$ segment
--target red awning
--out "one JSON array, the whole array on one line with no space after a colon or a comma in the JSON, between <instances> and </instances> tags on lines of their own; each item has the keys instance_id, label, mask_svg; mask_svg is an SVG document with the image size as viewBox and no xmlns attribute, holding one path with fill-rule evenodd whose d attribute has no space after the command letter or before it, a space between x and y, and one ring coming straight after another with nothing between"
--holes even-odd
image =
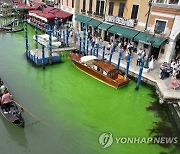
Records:
<instances>
[{"instance_id":1,"label":"red awning","mask_svg":"<svg viewBox=\"0 0 180 154\"><path fill-rule=\"evenodd\" d=\"M55 8L51 7L48 6L42 10L45 12L48 12L54 9Z\"/></svg>"},{"instance_id":2,"label":"red awning","mask_svg":"<svg viewBox=\"0 0 180 154\"><path fill-rule=\"evenodd\" d=\"M41 12L37 13L37 15L45 18L48 20L54 20L55 19L55 15L50 13L44 12Z\"/></svg>"},{"instance_id":3,"label":"red awning","mask_svg":"<svg viewBox=\"0 0 180 154\"><path fill-rule=\"evenodd\" d=\"M35 13L36 14L41 12L43 11L37 10L30 10L29 13Z\"/></svg>"},{"instance_id":4,"label":"red awning","mask_svg":"<svg viewBox=\"0 0 180 154\"><path fill-rule=\"evenodd\" d=\"M59 9L54 9L50 11L49 12L49 13L53 13L53 14L60 11Z\"/></svg>"},{"instance_id":5,"label":"red awning","mask_svg":"<svg viewBox=\"0 0 180 154\"><path fill-rule=\"evenodd\" d=\"M54 13L55 16L61 19L65 19L73 15L71 14L70 13L59 10L59 11Z\"/></svg>"}]
</instances>

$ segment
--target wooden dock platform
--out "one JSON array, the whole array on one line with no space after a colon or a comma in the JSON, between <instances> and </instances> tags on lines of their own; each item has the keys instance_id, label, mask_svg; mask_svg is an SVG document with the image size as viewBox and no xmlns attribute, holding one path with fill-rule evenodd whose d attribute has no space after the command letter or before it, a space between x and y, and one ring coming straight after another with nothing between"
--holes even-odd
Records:
<instances>
[{"instance_id":1,"label":"wooden dock platform","mask_svg":"<svg viewBox=\"0 0 180 154\"><path fill-rule=\"evenodd\" d=\"M50 54L47 47L46 49L45 47L44 52L44 62L43 60L42 49L34 49L30 50L27 54L27 56L31 62L32 61L35 65L39 66L46 65L52 63L57 63L61 61L61 58L59 53L61 52L68 51L72 51L77 49L77 47L71 46L70 47L66 47L62 48L52 49L52 57L50 60Z\"/></svg>"}]
</instances>

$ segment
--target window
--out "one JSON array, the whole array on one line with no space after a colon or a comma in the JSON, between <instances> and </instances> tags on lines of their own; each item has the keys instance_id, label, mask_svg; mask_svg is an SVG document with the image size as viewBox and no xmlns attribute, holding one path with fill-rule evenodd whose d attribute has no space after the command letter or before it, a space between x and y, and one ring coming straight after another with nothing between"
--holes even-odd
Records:
<instances>
[{"instance_id":1,"label":"window","mask_svg":"<svg viewBox=\"0 0 180 154\"><path fill-rule=\"evenodd\" d=\"M67 0L66 4L67 4L68 7L68 0Z\"/></svg>"},{"instance_id":2,"label":"window","mask_svg":"<svg viewBox=\"0 0 180 154\"><path fill-rule=\"evenodd\" d=\"M103 1L101 1L100 12L100 16L103 16L104 14L104 6L105 2Z\"/></svg>"},{"instance_id":3,"label":"window","mask_svg":"<svg viewBox=\"0 0 180 154\"><path fill-rule=\"evenodd\" d=\"M131 17L131 19L137 19L138 9L139 9L139 5L133 5Z\"/></svg>"},{"instance_id":4,"label":"window","mask_svg":"<svg viewBox=\"0 0 180 154\"><path fill-rule=\"evenodd\" d=\"M62 1L62 6L63 4L63 0Z\"/></svg>"},{"instance_id":5,"label":"window","mask_svg":"<svg viewBox=\"0 0 180 154\"><path fill-rule=\"evenodd\" d=\"M72 0L72 8L74 8L74 0Z\"/></svg>"},{"instance_id":6,"label":"window","mask_svg":"<svg viewBox=\"0 0 180 154\"><path fill-rule=\"evenodd\" d=\"M109 2L109 13L107 14L112 15L113 15L114 3L115 2Z\"/></svg>"},{"instance_id":7,"label":"window","mask_svg":"<svg viewBox=\"0 0 180 154\"><path fill-rule=\"evenodd\" d=\"M99 15L99 10L100 4L100 0L97 0L96 5L96 15Z\"/></svg>"},{"instance_id":8,"label":"window","mask_svg":"<svg viewBox=\"0 0 180 154\"><path fill-rule=\"evenodd\" d=\"M165 0L157 0L156 3L164 3Z\"/></svg>"},{"instance_id":9,"label":"window","mask_svg":"<svg viewBox=\"0 0 180 154\"><path fill-rule=\"evenodd\" d=\"M125 3L121 3L120 2L119 7L118 17L123 17L125 5Z\"/></svg>"},{"instance_id":10,"label":"window","mask_svg":"<svg viewBox=\"0 0 180 154\"><path fill-rule=\"evenodd\" d=\"M92 6L93 0L89 0L89 11L92 12Z\"/></svg>"},{"instance_id":11,"label":"window","mask_svg":"<svg viewBox=\"0 0 180 154\"><path fill-rule=\"evenodd\" d=\"M165 30L166 25L166 21L164 21L156 20L156 22L154 30L155 33L163 33Z\"/></svg>"},{"instance_id":12,"label":"window","mask_svg":"<svg viewBox=\"0 0 180 154\"><path fill-rule=\"evenodd\" d=\"M169 4L178 4L179 0L169 0Z\"/></svg>"},{"instance_id":13,"label":"window","mask_svg":"<svg viewBox=\"0 0 180 154\"><path fill-rule=\"evenodd\" d=\"M85 13L86 8L85 10L86 6L86 0L83 0L83 10Z\"/></svg>"}]
</instances>

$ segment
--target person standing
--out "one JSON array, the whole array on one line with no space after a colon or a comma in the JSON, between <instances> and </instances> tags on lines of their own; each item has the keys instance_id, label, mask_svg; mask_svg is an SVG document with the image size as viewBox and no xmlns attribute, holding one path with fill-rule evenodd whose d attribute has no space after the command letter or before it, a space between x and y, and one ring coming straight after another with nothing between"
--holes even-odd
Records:
<instances>
[{"instance_id":1,"label":"person standing","mask_svg":"<svg viewBox=\"0 0 180 154\"><path fill-rule=\"evenodd\" d=\"M149 66L149 71L151 71L154 67L154 56L152 55L150 59Z\"/></svg>"},{"instance_id":2,"label":"person standing","mask_svg":"<svg viewBox=\"0 0 180 154\"><path fill-rule=\"evenodd\" d=\"M12 96L10 94L7 89L5 89L4 94L2 96L2 101L1 99L2 104L5 109L5 113L4 111L5 114L12 112L10 110L10 104L12 100Z\"/></svg>"}]
</instances>

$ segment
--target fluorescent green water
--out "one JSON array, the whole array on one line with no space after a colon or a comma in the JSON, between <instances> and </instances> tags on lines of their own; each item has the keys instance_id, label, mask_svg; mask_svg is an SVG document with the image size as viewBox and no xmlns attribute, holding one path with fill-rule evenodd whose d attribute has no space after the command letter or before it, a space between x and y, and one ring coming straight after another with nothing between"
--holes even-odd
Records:
<instances>
[{"instance_id":1,"label":"fluorescent green water","mask_svg":"<svg viewBox=\"0 0 180 154\"><path fill-rule=\"evenodd\" d=\"M41 153L46 154L52 153L75 154L87 153L92 154L99 153L116 154L120 153L135 154L145 153L157 154L163 151L168 151L171 149L165 149L157 145L139 144L114 144L110 147L106 149L102 149L98 142L98 137L105 132L111 132L113 136L144 137L148 137L149 132L148 129L152 128L153 122L158 120L152 112L146 111L146 107L150 105L149 102L156 100L147 95L154 92L149 88L144 86L140 87L139 91L135 91L135 82L131 81L128 86L117 90L107 86L81 72L73 65L69 59L63 59L63 63L46 67L46 69L34 68L26 59L24 55L25 49L25 42L23 32L14 34L0 34L0 76L8 86L16 101L38 117L47 123L38 122L26 112L23 114L27 126L23 129L13 126L1 117L0 122L1 137L0 141L1 153L8 153L15 152L19 154L28 153L37 154ZM34 33L31 27L29 27L29 39ZM35 47L31 38L30 43L31 47Z\"/></svg>"}]
</instances>

